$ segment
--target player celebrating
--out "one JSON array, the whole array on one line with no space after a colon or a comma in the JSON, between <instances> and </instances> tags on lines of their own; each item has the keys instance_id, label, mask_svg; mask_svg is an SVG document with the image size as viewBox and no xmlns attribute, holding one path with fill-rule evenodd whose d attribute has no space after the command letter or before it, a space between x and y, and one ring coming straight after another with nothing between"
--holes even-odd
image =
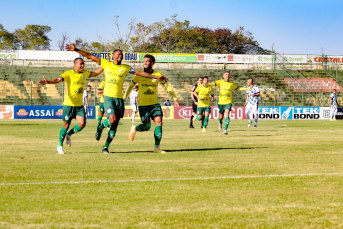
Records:
<instances>
[{"instance_id":1,"label":"player celebrating","mask_svg":"<svg viewBox=\"0 0 343 229\"><path fill-rule=\"evenodd\" d=\"M230 76L230 71L225 71L223 75L223 79L215 81L214 83L209 83L206 85L211 86L217 86L219 90L219 100L218 104L219 112L219 122L218 129L220 132L222 128L222 124L223 116L225 117L225 123L224 132L222 132L226 135L228 134L227 129L229 125L230 119L230 113L232 106L232 90L243 91L249 90L249 88L242 88L238 86L230 80L231 74Z\"/></svg>"},{"instance_id":2,"label":"player celebrating","mask_svg":"<svg viewBox=\"0 0 343 229\"><path fill-rule=\"evenodd\" d=\"M64 72L61 77L50 80L47 80L43 75L43 80L39 80L39 84L45 85L48 84L56 84L65 81L68 91L65 97L63 105L63 125L60 131L59 137L59 141L57 149L58 154L65 154L63 148L63 143L65 136L66 138L67 144L70 148L71 144L71 135L80 131L84 128L85 124L85 110L83 104L83 94L85 87L87 78L96 76L100 74L103 70L103 68L100 68L93 72L88 71L84 70L84 61L80 58L76 58L74 61L74 69ZM78 124L72 129L67 132L70 124L73 118L76 118Z\"/></svg>"},{"instance_id":3,"label":"player celebrating","mask_svg":"<svg viewBox=\"0 0 343 229\"><path fill-rule=\"evenodd\" d=\"M105 80L103 81L101 82L98 89L97 94L101 94L101 97L99 103L99 109L98 118L98 122L97 126L100 126L101 125L101 121L103 117L105 111L104 108L104 96L103 94L105 86ZM105 79L105 75L104 78Z\"/></svg>"},{"instance_id":4,"label":"player celebrating","mask_svg":"<svg viewBox=\"0 0 343 229\"><path fill-rule=\"evenodd\" d=\"M104 128L111 126L108 135L107 139L103 147L102 152L106 154L109 154L108 148L114 137L116 133L117 127L121 117L123 118L125 109L122 92L123 88L123 84L126 77L129 73L142 76L143 77L164 80L168 80L164 75L154 76L148 73L139 71L134 69L128 65L122 64L121 65L123 53L120 49L114 50L113 55L113 63L108 60L96 57L87 52L77 49L74 44L70 45L66 44L66 50L71 51L75 51L102 66L105 71L106 77L106 85L103 93L104 95L104 106L107 118L101 125L97 127L97 131L95 137L99 141Z\"/></svg>"},{"instance_id":5,"label":"player celebrating","mask_svg":"<svg viewBox=\"0 0 343 229\"><path fill-rule=\"evenodd\" d=\"M197 112L197 108L198 100L196 96L195 95L195 91L197 87L203 83L203 79L202 77L198 77L197 82L197 84L193 85L192 90L191 96L192 98L192 115L190 119L190 124L189 128L194 128L193 123L193 119L195 115L196 117ZM203 128L204 120L204 116L202 116L202 123L201 128Z\"/></svg>"},{"instance_id":6,"label":"player celebrating","mask_svg":"<svg viewBox=\"0 0 343 229\"><path fill-rule=\"evenodd\" d=\"M257 126L258 116L258 108L260 92L258 86L254 85L253 80L252 78L248 79L247 84L251 90L247 91L247 99L245 105L246 106L245 113L246 116L249 121L248 127L250 127L252 122L250 115L252 112L254 115L255 123L254 128L258 127Z\"/></svg>"},{"instance_id":7,"label":"player celebrating","mask_svg":"<svg viewBox=\"0 0 343 229\"><path fill-rule=\"evenodd\" d=\"M151 123L150 119L154 120L156 126L154 134L155 144L154 153L167 153L160 149L160 144L162 137L162 120L163 114L161 106L158 102L157 97L158 83L160 83L165 87L169 94L173 97L176 107L179 107L179 103L172 89L165 81L161 80L155 80L144 78L138 75L135 75L131 83L125 93L124 98L125 100L135 84L139 84L139 91L138 95L139 101L139 109L141 120L143 124L136 126L132 125L129 137L132 142L137 131L141 132L148 131L151 127ZM155 63L155 57L151 55L145 55L143 63L144 71L148 73L157 76L163 75L159 72L153 70L153 66Z\"/></svg>"},{"instance_id":8,"label":"player celebrating","mask_svg":"<svg viewBox=\"0 0 343 229\"><path fill-rule=\"evenodd\" d=\"M136 85L130 94L130 104L133 112L132 113L131 117L131 121L134 122L136 114L137 114L138 102L138 91L139 87L140 86Z\"/></svg>"},{"instance_id":9,"label":"player celebrating","mask_svg":"<svg viewBox=\"0 0 343 229\"><path fill-rule=\"evenodd\" d=\"M202 132L207 132L206 128L208 124L209 116L211 112L210 102L210 98L209 98L211 95L211 102L214 102L214 97L213 90L211 87L207 86L208 82L208 77L206 76L204 77L203 78L203 84L197 87L194 94L198 99L197 114L193 119L193 122L197 120L199 121L203 118L203 113L205 113L205 117Z\"/></svg>"},{"instance_id":10,"label":"player celebrating","mask_svg":"<svg viewBox=\"0 0 343 229\"><path fill-rule=\"evenodd\" d=\"M335 119L337 112L337 107L339 107L339 105L337 100L336 89L333 89L333 91L330 97L331 109L331 114L330 121L336 121L336 117Z\"/></svg>"}]
</instances>

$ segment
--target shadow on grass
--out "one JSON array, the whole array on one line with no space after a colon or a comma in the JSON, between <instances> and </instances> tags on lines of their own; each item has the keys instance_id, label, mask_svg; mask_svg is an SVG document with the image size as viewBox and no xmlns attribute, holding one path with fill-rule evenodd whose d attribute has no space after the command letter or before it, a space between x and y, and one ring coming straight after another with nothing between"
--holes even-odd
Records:
<instances>
[{"instance_id":1,"label":"shadow on grass","mask_svg":"<svg viewBox=\"0 0 343 229\"><path fill-rule=\"evenodd\" d=\"M190 149L172 149L170 150L166 149L167 153L176 152L192 152L209 151L228 150L242 150L261 149L265 149L270 147L222 147L220 148L208 148ZM152 151L148 151L137 150L133 151L128 151L114 152L110 152L110 154L117 154L136 153L153 153Z\"/></svg>"}]
</instances>

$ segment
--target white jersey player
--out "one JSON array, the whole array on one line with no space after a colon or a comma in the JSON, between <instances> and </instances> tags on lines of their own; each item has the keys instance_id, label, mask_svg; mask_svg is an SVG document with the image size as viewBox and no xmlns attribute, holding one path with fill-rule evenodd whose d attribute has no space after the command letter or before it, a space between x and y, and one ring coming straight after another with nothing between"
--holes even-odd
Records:
<instances>
[{"instance_id":1,"label":"white jersey player","mask_svg":"<svg viewBox=\"0 0 343 229\"><path fill-rule=\"evenodd\" d=\"M130 94L130 104L132 108L132 112L133 110L131 117L131 121L134 122L136 114L137 114L138 102L138 85L136 85Z\"/></svg>"},{"instance_id":2,"label":"white jersey player","mask_svg":"<svg viewBox=\"0 0 343 229\"><path fill-rule=\"evenodd\" d=\"M83 104L85 112L85 122L87 118L89 105L88 100L88 92L91 91L91 85L87 85L87 87L84 91L83 96Z\"/></svg>"},{"instance_id":3,"label":"white jersey player","mask_svg":"<svg viewBox=\"0 0 343 229\"><path fill-rule=\"evenodd\" d=\"M260 92L259 87L253 84L253 79L249 78L251 79L248 79L247 83L251 90L247 91L247 99L245 105L246 106L245 110L245 114L247 118L249 121L248 127L250 127L252 122L251 117L250 115L253 114L255 121L255 126L254 124L255 129L257 127L258 115L258 108Z\"/></svg>"},{"instance_id":4,"label":"white jersey player","mask_svg":"<svg viewBox=\"0 0 343 229\"><path fill-rule=\"evenodd\" d=\"M336 89L333 89L333 92L330 97L331 103L331 112L330 121L336 121L336 117L335 119L337 112L337 107L339 107L338 101L337 100Z\"/></svg>"}]
</instances>

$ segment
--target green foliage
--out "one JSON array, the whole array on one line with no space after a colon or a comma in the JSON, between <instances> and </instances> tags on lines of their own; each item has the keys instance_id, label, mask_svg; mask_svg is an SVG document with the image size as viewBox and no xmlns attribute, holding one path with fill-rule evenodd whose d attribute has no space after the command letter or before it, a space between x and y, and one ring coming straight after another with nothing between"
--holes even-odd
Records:
<instances>
[{"instance_id":1,"label":"green foliage","mask_svg":"<svg viewBox=\"0 0 343 229\"><path fill-rule=\"evenodd\" d=\"M20 49L31 50L45 50L49 49L50 45L50 40L46 34L50 32L51 31L51 27L42 25L28 25L23 29L19 29L15 30L14 35L16 38L16 43Z\"/></svg>"},{"instance_id":2,"label":"green foliage","mask_svg":"<svg viewBox=\"0 0 343 229\"><path fill-rule=\"evenodd\" d=\"M0 49L17 49L16 38L13 33L11 33L4 29L3 25L0 22Z\"/></svg>"}]
</instances>

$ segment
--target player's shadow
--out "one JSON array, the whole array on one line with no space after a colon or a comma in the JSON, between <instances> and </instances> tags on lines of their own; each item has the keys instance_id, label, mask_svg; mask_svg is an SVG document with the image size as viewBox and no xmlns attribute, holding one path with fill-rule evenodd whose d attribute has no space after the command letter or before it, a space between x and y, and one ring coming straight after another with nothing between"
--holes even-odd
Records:
<instances>
[{"instance_id":1,"label":"player's shadow","mask_svg":"<svg viewBox=\"0 0 343 229\"><path fill-rule=\"evenodd\" d=\"M211 148L189 149L175 149L167 150L166 149L167 153L178 152L192 152L209 151L228 150L243 150L260 149L264 149L269 147L218 147L216 148ZM115 152L111 152L111 154L137 153L154 153L151 151L147 151L137 150L135 151L127 151Z\"/></svg>"}]
</instances>

